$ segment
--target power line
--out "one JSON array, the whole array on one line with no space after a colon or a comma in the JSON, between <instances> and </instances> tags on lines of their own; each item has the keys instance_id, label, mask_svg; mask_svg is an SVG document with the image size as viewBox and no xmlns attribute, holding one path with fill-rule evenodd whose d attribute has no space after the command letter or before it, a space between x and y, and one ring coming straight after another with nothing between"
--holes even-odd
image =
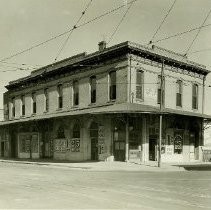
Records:
<instances>
[{"instance_id":1,"label":"power line","mask_svg":"<svg viewBox=\"0 0 211 210\"><path fill-rule=\"evenodd\" d=\"M90 0L86 7L84 11L82 11L81 15L77 21L76 22L71 31L69 32L68 36L65 40L61 46L61 47L58 52L54 60L57 61L58 58L64 48L73 32L77 27L77 25L85 14L90 5L91 5L92 1L93 0Z\"/></svg>"},{"instance_id":2,"label":"power line","mask_svg":"<svg viewBox=\"0 0 211 210\"><path fill-rule=\"evenodd\" d=\"M8 62L2 61L1 63L9 64L23 66L28 66L26 65L31 66L36 66L40 67L43 65L36 64L32 64L22 63Z\"/></svg>"},{"instance_id":3,"label":"power line","mask_svg":"<svg viewBox=\"0 0 211 210\"><path fill-rule=\"evenodd\" d=\"M72 31L74 29L70 29L66 31L50 38L44 41L34 45L24 50L18 52L10 56L4 58L0 60L0 62L2 62L17 56L29 51L33 49L43 45L58 38L63 36L68 33ZM91 19L88 21L82 24L78 25L77 29L78 28L82 27L99 19L101 19L101 18L110 14L117 11L118 10L122 9L125 6L123 5L118 7L117 7L111 10L100 15L95 17L96 18ZM133 0L127 4L132 4L134 2L139 1L137 0Z\"/></svg>"},{"instance_id":4,"label":"power line","mask_svg":"<svg viewBox=\"0 0 211 210\"><path fill-rule=\"evenodd\" d=\"M120 21L117 25L113 32L108 41L108 45L110 43L117 31L123 21L126 16L128 12L132 6L134 2L132 2L129 7L128 7L126 11L122 17Z\"/></svg>"},{"instance_id":5,"label":"power line","mask_svg":"<svg viewBox=\"0 0 211 210\"><path fill-rule=\"evenodd\" d=\"M211 26L211 23L209 24L194 28L181 32L168 36L165 37L161 39L155 40L157 41L152 41L152 43L156 43L167 40L168 39L174 38L175 37L180 36L184 34L189 33L196 30L200 28L203 28Z\"/></svg>"},{"instance_id":6,"label":"power line","mask_svg":"<svg viewBox=\"0 0 211 210\"><path fill-rule=\"evenodd\" d=\"M207 51L211 51L211 48L205 48L207 49L203 49L195 51L194 51L187 53L188 55L198 53Z\"/></svg>"},{"instance_id":7,"label":"power line","mask_svg":"<svg viewBox=\"0 0 211 210\"><path fill-rule=\"evenodd\" d=\"M160 30L166 19L170 13L174 6L177 0L174 0L174 1L167 13L164 17L157 29L153 35L149 43L150 45L153 41L153 40L157 34L159 30Z\"/></svg>"},{"instance_id":8,"label":"power line","mask_svg":"<svg viewBox=\"0 0 211 210\"><path fill-rule=\"evenodd\" d=\"M194 38L190 44L188 48L185 53L186 56L187 54L188 53L190 49L193 45L199 34L203 25L204 25L209 16L211 12L211 8L203 22L198 30L198 31Z\"/></svg>"}]
</instances>

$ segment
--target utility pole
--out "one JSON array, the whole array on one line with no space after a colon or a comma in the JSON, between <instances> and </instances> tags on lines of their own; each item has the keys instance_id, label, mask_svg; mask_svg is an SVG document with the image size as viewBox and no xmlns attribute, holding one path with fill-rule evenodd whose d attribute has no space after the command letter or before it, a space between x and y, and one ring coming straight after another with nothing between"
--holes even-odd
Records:
<instances>
[{"instance_id":1,"label":"utility pole","mask_svg":"<svg viewBox=\"0 0 211 210\"><path fill-rule=\"evenodd\" d=\"M163 117L163 113L162 115L163 109L164 103L163 105L164 97L163 93L164 91L164 61L162 58L161 74L161 79L160 83L161 87L160 86L161 91L160 96L160 116L159 131L159 139L158 154L158 167L161 167L161 153L162 137L162 130L163 124L162 126Z\"/></svg>"}]
</instances>

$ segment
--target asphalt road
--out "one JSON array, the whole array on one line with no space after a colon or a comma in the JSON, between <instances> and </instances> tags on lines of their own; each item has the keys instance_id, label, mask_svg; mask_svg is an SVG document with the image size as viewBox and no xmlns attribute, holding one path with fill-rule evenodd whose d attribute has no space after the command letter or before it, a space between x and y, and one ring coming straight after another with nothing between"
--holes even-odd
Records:
<instances>
[{"instance_id":1,"label":"asphalt road","mask_svg":"<svg viewBox=\"0 0 211 210\"><path fill-rule=\"evenodd\" d=\"M176 210L211 209L211 171L174 171L168 172L140 171L103 171L77 170L65 168L59 168L47 166L28 165L5 163L0 163L0 208L4 209L95 209L156 209L169 210L174 209Z\"/></svg>"}]
</instances>

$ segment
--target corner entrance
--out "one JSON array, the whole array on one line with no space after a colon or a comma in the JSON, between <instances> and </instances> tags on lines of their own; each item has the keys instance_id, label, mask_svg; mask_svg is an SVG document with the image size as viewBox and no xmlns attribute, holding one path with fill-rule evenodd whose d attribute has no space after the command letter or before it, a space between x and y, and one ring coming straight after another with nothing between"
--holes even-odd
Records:
<instances>
[{"instance_id":1,"label":"corner entrance","mask_svg":"<svg viewBox=\"0 0 211 210\"><path fill-rule=\"evenodd\" d=\"M90 131L91 147L91 160L93 160L97 161L99 159L98 154L98 124L94 122L93 121L90 127Z\"/></svg>"}]
</instances>

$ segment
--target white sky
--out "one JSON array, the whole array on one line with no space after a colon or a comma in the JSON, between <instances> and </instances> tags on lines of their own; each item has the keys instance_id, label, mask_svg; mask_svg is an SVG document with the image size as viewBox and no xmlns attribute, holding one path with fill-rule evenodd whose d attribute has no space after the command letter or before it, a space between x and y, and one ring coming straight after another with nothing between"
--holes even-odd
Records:
<instances>
[{"instance_id":1,"label":"white sky","mask_svg":"<svg viewBox=\"0 0 211 210\"><path fill-rule=\"evenodd\" d=\"M0 41L1 45L0 56L0 60L15 53L72 28L75 23L90 0L0 0ZM142 44L148 43L163 18L173 3L173 0L137 0L132 6L109 46L128 40ZM58 60L65 58L84 51L89 53L97 50L99 41L108 40L116 26L126 10L126 7L101 19L91 23L74 31L61 55ZM165 22L156 36L154 40L193 28L200 26L211 8L211 0L177 0L175 5ZM18 71L2 72L6 70L13 70L17 67L22 66L14 63L26 63L29 68L41 66L52 63L56 56L60 47L67 36L67 34L49 43L6 61L7 63L0 63L0 76L1 80L0 87L0 108L2 108L2 94L7 90L3 87L10 81L28 75L31 71ZM80 23L85 22L109 10L124 4L127 0L93 0L89 8ZM193 31L182 36L160 42L156 45L184 54L197 31ZM189 51L194 51L204 49L211 48L211 26L202 29L198 37ZM207 65L207 69L211 69L211 50L203 52L188 55L188 59ZM211 104L211 87L206 89L206 112L211 114L211 110L208 105ZM211 72L207 79L207 86L211 84ZM211 24L211 16L210 14L205 24Z\"/></svg>"}]
</instances>

